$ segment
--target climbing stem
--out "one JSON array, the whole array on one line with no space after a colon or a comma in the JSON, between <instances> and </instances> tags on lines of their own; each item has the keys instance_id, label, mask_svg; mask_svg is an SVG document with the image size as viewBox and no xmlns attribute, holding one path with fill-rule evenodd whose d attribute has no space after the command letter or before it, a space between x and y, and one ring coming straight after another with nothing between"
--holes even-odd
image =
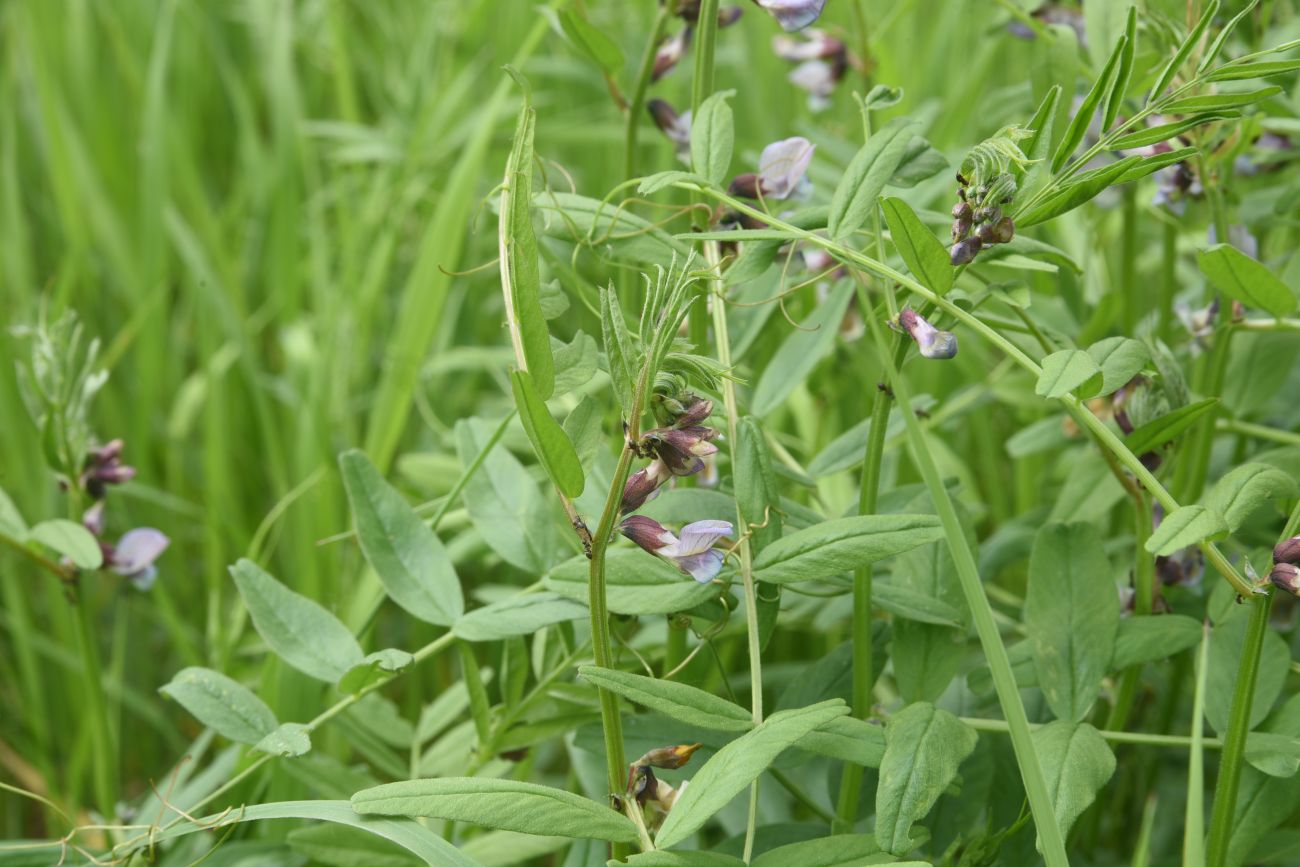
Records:
<instances>
[{"instance_id":1,"label":"climbing stem","mask_svg":"<svg viewBox=\"0 0 1300 867\"><path fill-rule=\"evenodd\" d=\"M669 4L659 4L640 63L625 121L624 177L629 179L636 177L637 144L640 124L646 103L646 96L652 75L656 52L671 13Z\"/></svg>"}]
</instances>

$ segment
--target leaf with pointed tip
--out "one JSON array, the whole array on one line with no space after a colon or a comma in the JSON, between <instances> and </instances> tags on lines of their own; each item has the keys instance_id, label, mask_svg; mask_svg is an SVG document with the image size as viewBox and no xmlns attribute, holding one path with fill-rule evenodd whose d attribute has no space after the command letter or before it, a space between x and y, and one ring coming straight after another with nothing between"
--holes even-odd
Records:
<instances>
[{"instance_id":1,"label":"leaf with pointed tip","mask_svg":"<svg viewBox=\"0 0 1300 867\"><path fill-rule=\"evenodd\" d=\"M1135 454L1139 455L1164 445L1192 426L1203 414L1216 408L1219 403L1219 398L1209 398L1179 408L1156 418L1135 429L1125 440L1125 445Z\"/></svg>"},{"instance_id":2,"label":"leaf with pointed tip","mask_svg":"<svg viewBox=\"0 0 1300 867\"><path fill-rule=\"evenodd\" d=\"M780 584L810 580L822 580L941 539L943 535L938 519L932 515L866 515L829 520L797 531L772 542L757 557L754 564L755 579Z\"/></svg>"},{"instance_id":3,"label":"leaf with pointed tip","mask_svg":"<svg viewBox=\"0 0 1300 867\"><path fill-rule=\"evenodd\" d=\"M1112 81L1129 44L1128 36L1121 36L1114 48L1105 66L1081 103L1054 154L1051 164L1053 173L1060 172L1083 139L1103 98L1111 89Z\"/></svg>"},{"instance_id":4,"label":"leaf with pointed tip","mask_svg":"<svg viewBox=\"0 0 1300 867\"><path fill-rule=\"evenodd\" d=\"M1110 337L1089 346L1088 352L1102 372L1102 384L1097 396L1109 395L1126 385L1146 364L1150 359L1150 354L1145 344L1132 338L1120 337Z\"/></svg>"},{"instance_id":5,"label":"leaf with pointed tip","mask_svg":"<svg viewBox=\"0 0 1300 867\"><path fill-rule=\"evenodd\" d=\"M1211 490L1206 500L1207 506L1223 518L1229 531L1236 532L1256 510L1272 500L1297 495L1297 484L1292 477L1278 468L1265 464L1252 462L1236 467L1221 478Z\"/></svg>"},{"instance_id":6,"label":"leaf with pointed tip","mask_svg":"<svg viewBox=\"0 0 1300 867\"><path fill-rule=\"evenodd\" d=\"M953 286L954 272L948 252L934 235L916 215L906 202L894 197L882 199L882 207L895 245L914 277L941 297Z\"/></svg>"},{"instance_id":7,"label":"leaf with pointed tip","mask_svg":"<svg viewBox=\"0 0 1300 867\"><path fill-rule=\"evenodd\" d=\"M608 552L606 563L607 604L610 611L618 614L639 615L665 614L688 610L719 595L719 588L712 584L700 584L662 560L639 549L619 548ZM590 561L580 555L553 567L542 579L546 588L570 599L582 602L587 602Z\"/></svg>"},{"instance_id":8,"label":"leaf with pointed tip","mask_svg":"<svg viewBox=\"0 0 1300 867\"><path fill-rule=\"evenodd\" d=\"M563 429L550 413L529 371L512 370L510 374L513 394L521 422L537 457L553 484L567 497L574 498L580 496L585 486L585 475L572 443Z\"/></svg>"},{"instance_id":9,"label":"leaf with pointed tip","mask_svg":"<svg viewBox=\"0 0 1300 867\"><path fill-rule=\"evenodd\" d=\"M472 642L493 641L515 636L530 635L552 624L580 619L587 616L588 608L579 602L551 592L543 592L512 596L465 614L454 625L453 630L459 637Z\"/></svg>"},{"instance_id":10,"label":"leaf with pointed tip","mask_svg":"<svg viewBox=\"0 0 1300 867\"><path fill-rule=\"evenodd\" d=\"M274 713L260 698L246 687L221 673L203 667L187 667L178 672L167 685L158 689L160 693L175 700L204 725L230 740L246 744L256 744L275 730L277 723Z\"/></svg>"},{"instance_id":11,"label":"leaf with pointed tip","mask_svg":"<svg viewBox=\"0 0 1300 867\"><path fill-rule=\"evenodd\" d=\"M1286 317L1296 310L1296 298L1287 286L1267 267L1229 244L1220 243L1198 254L1198 266L1215 287L1247 306L1264 310L1278 318Z\"/></svg>"},{"instance_id":12,"label":"leaf with pointed tip","mask_svg":"<svg viewBox=\"0 0 1300 867\"><path fill-rule=\"evenodd\" d=\"M1093 803L1100 791L1113 776L1116 766L1114 754L1100 733L1088 723L1074 723L1057 720L1033 732L1034 748L1039 755L1057 823L1064 838L1084 810Z\"/></svg>"},{"instance_id":13,"label":"leaf with pointed tip","mask_svg":"<svg viewBox=\"0 0 1300 867\"><path fill-rule=\"evenodd\" d=\"M341 621L315 601L292 591L250 560L242 559L229 569L256 628L269 647L288 664L311 677L334 684L363 659L362 651L353 635Z\"/></svg>"},{"instance_id":14,"label":"leaf with pointed tip","mask_svg":"<svg viewBox=\"0 0 1300 867\"><path fill-rule=\"evenodd\" d=\"M1222 516L1214 510L1201 505L1184 506L1165 516L1145 544L1145 550L1158 556L1169 556L1182 549L1226 533L1228 527Z\"/></svg>"},{"instance_id":15,"label":"leaf with pointed tip","mask_svg":"<svg viewBox=\"0 0 1300 867\"><path fill-rule=\"evenodd\" d=\"M598 687L612 692L637 704L689 725L713 730L743 732L752 728L753 720L749 711L721 697L686 684L595 666L579 666L578 673L581 678Z\"/></svg>"},{"instance_id":16,"label":"leaf with pointed tip","mask_svg":"<svg viewBox=\"0 0 1300 867\"><path fill-rule=\"evenodd\" d=\"M338 688L341 692L349 694L356 693L376 682L387 679L391 675L409 668L414 662L414 657L411 653L397 649L389 648L368 654L360 663L352 667L338 682Z\"/></svg>"},{"instance_id":17,"label":"leaf with pointed tip","mask_svg":"<svg viewBox=\"0 0 1300 867\"><path fill-rule=\"evenodd\" d=\"M1044 359L1035 389L1036 394L1050 398L1059 398L1077 390L1080 397L1090 397L1102 381L1102 371L1097 362L1089 353L1081 350L1062 350L1051 354Z\"/></svg>"},{"instance_id":18,"label":"leaf with pointed tip","mask_svg":"<svg viewBox=\"0 0 1300 867\"><path fill-rule=\"evenodd\" d=\"M711 94L692 115L690 141L693 171L716 185L721 184L729 171L734 145L734 124L732 110L727 100L735 94L735 90L723 90Z\"/></svg>"},{"instance_id":19,"label":"leaf with pointed tip","mask_svg":"<svg viewBox=\"0 0 1300 867\"><path fill-rule=\"evenodd\" d=\"M1201 17L1181 43L1173 56L1159 72L1148 96L1148 103L1154 102L1162 96L1166 87L1170 84L1200 40L1202 35L1217 14L1219 7L1219 0L1212 0L1206 6Z\"/></svg>"},{"instance_id":20,"label":"leaf with pointed tip","mask_svg":"<svg viewBox=\"0 0 1300 867\"><path fill-rule=\"evenodd\" d=\"M39 523L32 527L27 535L27 541L38 543L69 559L78 569L89 570L99 569L103 564L103 553L97 540L83 525L67 519L51 519Z\"/></svg>"},{"instance_id":21,"label":"leaf with pointed tip","mask_svg":"<svg viewBox=\"0 0 1300 867\"><path fill-rule=\"evenodd\" d=\"M909 118L896 118L874 132L851 160L832 197L828 219L828 226L832 239L841 240L864 225L875 207L878 198L903 159L912 138L919 128L919 121Z\"/></svg>"},{"instance_id":22,"label":"leaf with pointed tip","mask_svg":"<svg viewBox=\"0 0 1300 867\"><path fill-rule=\"evenodd\" d=\"M308 727L304 724L291 722L282 724L262 738L255 746L255 750L279 757L294 757L306 754L311 750L311 744Z\"/></svg>"}]
</instances>

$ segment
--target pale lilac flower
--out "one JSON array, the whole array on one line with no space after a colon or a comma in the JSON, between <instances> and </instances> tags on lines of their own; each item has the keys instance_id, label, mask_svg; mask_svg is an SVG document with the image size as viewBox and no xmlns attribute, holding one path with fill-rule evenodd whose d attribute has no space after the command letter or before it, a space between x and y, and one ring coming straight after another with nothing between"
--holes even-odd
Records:
<instances>
[{"instance_id":1,"label":"pale lilac flower","mask_svg":"<svg viewBox=\"0 0 1300 867\"><path fill-rule=\"evenodd\" d=\"M648 100L647 108L657 126L669 139L674 145L677 156L688 164L690 163L691 112L689 110L679 115L672 105L661 99Z\"/></svg>"},{"instance_id":2,"label":"pale lilac flower","mask_svg":"<svg viewBox=\"0 0 1300 867\"><path fill-rule=\"evenodd\" d=\"M804 194L810 186L806 179L806 172L815 148L805 137L793 137L767 145L760 156L759 172L739 175L731 182L730 191L733 195L754 198L762 197L775 200L784 200L796 194Z\"/></svg>"},{"instance_id":3,"label":"pale lilac flower","mask_svg":"<svg viewBox=\"0 0 1300 867\"><path fill-rule=\"evenodd\" d=\"M821 16L827 0L754 0L755 3L773 16L785 31L790 32L800 30L812 24Z\"/></svg>"},{"instance_id":4,"label":"pale lilac flower","mask_svg":"<svg viewBox=\"0 0 1300 867\"><path fill-rule=\"evenodd\" d=\"M837 84L842 77L842 71L837 72L837 67L824 60L812 59L802 63L789 73L788 80L797 87L807 92L809 110L815 113L824 111L831 107L831 98Z\"/></svg>"},{"instance_id":5,"label":"pale lilac flower","mask_svg":"<svg viewBox=\"0 0 1300 867\"><path fill-rule=\"evenodd\" d=\"M152 586L157 574L154 564L171 543L168 537L159 530L151 528L137 528L126 533L118 543L106 556L106 565L113 571L127 578L139 590L147 590Z\"/></svg>"},{"instance_id":6,"label":"pale lilac flower","mask_svg":"<svg viewBox=\"0 0 1300 867\"><path fill-rule=\"evenodd\" d=\"M684 55L690 44L692 35L692 27L686 26L675 34L665 39L657 48L652 71L652 81L657 81L673 69Z\"/></svg>"},{"instance_id":7,"label":"pale lilac flower","mask_svg":"<svg viewBox=\"0 0 1300 867\"><path fill-rule=\"evenodd\" d=\"M644 516L633 516L624 520L620 527L621 532L644 550L672 563L700 583L711 582L721 569L725 555L712 547L720 538L732 536L733 528L731 523L719 520L706 520L694 522L683 527L680 538L652 519Z\"/></svg>"},{"instance_id":8,"label":"pale lilac flower","mask_svg":"<svg viewBox=\"0 0 1300 867\"><path fill-rule=\"evenodd\" d=\"M716 453L718 448L709 441L717 435L715 430L701 426L689 426L681 428L655 429L644 435L644 441L674 476L694 475L705 467L702 458Z\"/></svg>"},{"instance_id":9,"label":"pale lilac flower","mask_svg":"<svg viewBox=\"0 0 1300 867\"><path fill-rule=\"evenodd\" d=\"M83 514L82 523L85 528L91 532L94 536L99 537L103 535L105 527L105 505L103 500L98 500L89 508Z\"/></svg>"},{"instance_id":10,"label":"pale lilac flower","mask_svg":"<svg viewBox=\"0 0 1300 867\"><path fill-rule=\"evenodd\" d=\"M957 355L957 337L953 334L936 328L910 308L904 308L899 315L899 325L916 341L921 355L926 358L935 359L948 359Z\"/></svg>"},{"instance_id":11,"label":"pale lilac flower","mask_svg":"<svg viewBox=\"0 0 1300 867\"><path fill-rule=\"evenodd\" d=\"M773 52L780 58L792 62L799 62L816 59L826 59L843 55L846 49L843 42L818 29L808 29L795 38L784 34L775 36L772 41Z\"/></svg>"}]
</instances>

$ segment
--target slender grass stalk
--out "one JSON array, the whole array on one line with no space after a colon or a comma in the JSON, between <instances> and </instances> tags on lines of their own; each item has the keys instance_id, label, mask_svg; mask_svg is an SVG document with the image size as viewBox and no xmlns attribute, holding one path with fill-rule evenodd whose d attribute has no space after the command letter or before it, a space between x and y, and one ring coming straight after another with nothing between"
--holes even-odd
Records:
<instances>
[{"instance_id":1,"label":"slender grass stalk","mask_svg":"<svg viewBox=\"0 0 1300 867\"><path fill-rule=\"evenodd\" d=\"M1114 743L1134 744L1175 749L1187 749L1195 742L1192 737L1141 732L1119 731L1102 729L1098 733L1105 739ZM962 717L962 722L975 730L1008 734L1011 726L1004 720ZM1222 749L1223 741L1213 738L1201 738L1201 744L1204 749ZM1030 723L1029 727L1031 731L1041 728L1042 724Z\"/></svg>"},{"instance_id":2,"label":"slender grass stalk","mask_svg":"<svg viewBox=\"0 0 1300 867\"><path fill-rule=\"evenodd\" d=\"M1152 519L1148 497L1140 490L1136 490L1132 497L1134 520L1134 614L1147 615L1152 612L1154 599L1154 557L1145 550L1145 545L1152 532ZM1142 665L1133 665L1122 674L1117 696L1106 723L1107 729L1121 729L1125 727L1133 704L1142 669Z\"/></svg>"},{"instance_id":3,"label":"slender grass stalk","mask_svg":"<svg viewBox=\"0 0 1300 867\"><path fill-rule=\"evenodd\" d=\"M1149 867L1151 855L1151 844L1158 801L1157 795L1153 792L1147 797L1143 811L1138 837L1134 847L1134 854L1131 863L1131 867Z\"/></svg>"},{"instance_id":4,"label":"slender grass stalk","mask_svg":"<svg viewBox=\"0 0 1300 867\"><path fill-rule=\"evenodd\" d=\"M749 541L749 526L737 507L738 552L745 603L747 640L751 687L751 709L754 725L760 724L764 717L761 663L761 639L758 620L756 587L752 566L752 551ZM710 277L706 284L709 288L718 359L724 369L729 370L733 367L725 303L719 279ZM733 445L738 442L738 429L739 417L734 381L724 377L722 388L728 427L728 439ZM757 821L758 795L758 779L750 786L750 798L743 857L747 863L751 858ZM719 259L718 244L709 240L705 245L705 259L714 275Z\"/></svg>"},{"instance_id":5,"label":"slender grass stalk","mask_svg":"<svg viewBox=\"0 0 1300 867\"><path fill-rule=\"evenodd\" d=\"M624 179L630 179L637 176L637 145L639 130L646 103L646 95L653 71L655 57L667 23L671 15L669 4L658 4L657 9L640 63L625 121L624 168Z\"/></svg>"},{"instance_id":6,"label":"slender grass stalk","mask_svg":"<svg viewBox=\"0 0 1300 867\"><path fill-rule=\"evenodd\" d=\"M700 106L714 91L714 64L719 0L701 0L699 6L698 21L693 38L694 65L692 87L692 116L698 119ZM697 348L707 345L709 312L707 308L709 292L707 285L701 282L698 303L693 307L688 320L689 341ZM709 215L701 208L693 212L694 223L698 228L708 229ZM697 193L691 196L694 204L703 200Z\"/></svg>"},{"instance_id":7,"label":"slender grass stalk","mask_svg":"<svg viewBox=\"0 0 1300 867\"><path fill-rule=\"evenodd\" d=\"M1205 693L1208 665L1210 631L1208 621L1203 627L1202 642L1197 656L1196 675L1192 720L1191 743L1189 747L1187 797L1184 822L1183 861L1185 867L1204 867L1205 861L1204 816L1204 763L1203 750L1206 742L1203 736Z\"/></svg>"},{"instance_id":8,"label":"slender grass stalk","mask_svg":"<svg viewBox=\"0 0 1300 867\"><path fill-rule=\"evenodd\" d=\"M1235 684L1232 705L1215 790L1205 863L1211 867L1222 867L1226 861L1242 766L1261 654L1267 630L1272 593L1254 596Z\"/></svg>"},{"instance_id":9,"label":"slender grass stalk","mask_svg":"<svg viewBox=\"0 0 1300 867\"><path fill-rule=\"evenodd\" d=\"M96 803L102 815L110 820L116 815L117 785L117 747L112 733L111 722L102 684L103 674L95 629L95 613L92 602L87 596L82 580L78 578L73 585L77 647L83 669L85 706L83 710L84 718L89 722L93 752L92 767Z\"/></svg>"},{"instance_id":10,"label":"slender grass stalk","mask_svg":"<svg viewBox=\"0 0 1300 867\"><path fill-rule=\"evenodd\" d=\"M1041 366L1002 335L973 314L935 293L915 280L891 267L858 251L764 213L721 191L686 182L677 182L674 186L704 192L734 209L764 221L772 228L781 230L826 250L845 263L895 282L938 307L979 334L1036 378L1041 373ZM1088 429L1102 447L1114 456L1169 513L1178 508L1180 504L1120 439L1075 396L1067 394L1058 398L1076 423ZM1206 542L1199 545L1209 563L1243 596L1254 595L1255 589L1212 543Z\"/></svg>"},{"instance_id":11,"label":"slender grass stalk","mask_svg":"<svg viewBox=\"0 0 1300 867\"><path fill-rule=\"evenodd\" d=\"M962 589L991 672L1001 708L1008 724L1013 746L1038 834L1042 853L1048 867L1063 867L1069 863L1049 792L1032 738L1027 717L991 607L983 590L974 556L966 542L957 513L925 441L924 433L911 405L910 391L888 351L882 327L870 311L863 311L897 397L909 435L909 445L914 464L920 472L939 516Z\"/></svg>"}]
</instances>

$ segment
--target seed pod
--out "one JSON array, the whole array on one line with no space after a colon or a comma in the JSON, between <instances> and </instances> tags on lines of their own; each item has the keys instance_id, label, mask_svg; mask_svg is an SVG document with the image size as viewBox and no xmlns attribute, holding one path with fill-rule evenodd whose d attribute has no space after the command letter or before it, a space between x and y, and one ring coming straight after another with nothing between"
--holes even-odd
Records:
<instances>
[{"instance_id":1,"label":"seed pod","mask_svg":"<svg viewBox=\"0 0 1300 867\"><path fill-rule=\"evenodd\" d=\"M982 245L992 245L997 243L994 236L994 227L992 223L984 222L979 227L976 232L975 237L980 241Z\"/></svg>"},{"instance_id":2,"label":"seed pod","mask_svg":"<svg viewBox=\"0 0 1300 867\"><path fill-rule=\"evenodd\" d=\"M953 244L950 250L950 261L955 266L968 264L973 261L982 247L982 243L978 237L970 237Z\"/></svg>"},{"instance_id":3,"label":"seed pod","mask_svg":"<svg viewBox=\"0 0 1300 867\"><path fill-rule=\"evenodd\" d=\"M1014 239L1015 233L1015 227L1012 218L1008 217L1003 217L994 224L993 223L991 234L993 239L992 243L998 244L1007 243Z\"/></svg>"},{"instance_id":4,"label":"seed pod","mask_svg":"<svg viewBox=\"0 0 1300 867\"><path fill-rule=\"evenodd\" d=\"M1300 535L1279 543L1273 550L1273 560L1275 564L1284 564L1300 565Z\"/></svg>"},{"instance_id":5,"label":"seed pod","mask_svg":"<svg viewBox=\"0 0 1300 867\"><path fill-rule=\"evenodd\" d=\"M1294 595L1300 595L1300 567L1289 563L1278 563L1272 570L1269 577L1274 586L1279 589Z\"/></svg>"}]
</instances>

